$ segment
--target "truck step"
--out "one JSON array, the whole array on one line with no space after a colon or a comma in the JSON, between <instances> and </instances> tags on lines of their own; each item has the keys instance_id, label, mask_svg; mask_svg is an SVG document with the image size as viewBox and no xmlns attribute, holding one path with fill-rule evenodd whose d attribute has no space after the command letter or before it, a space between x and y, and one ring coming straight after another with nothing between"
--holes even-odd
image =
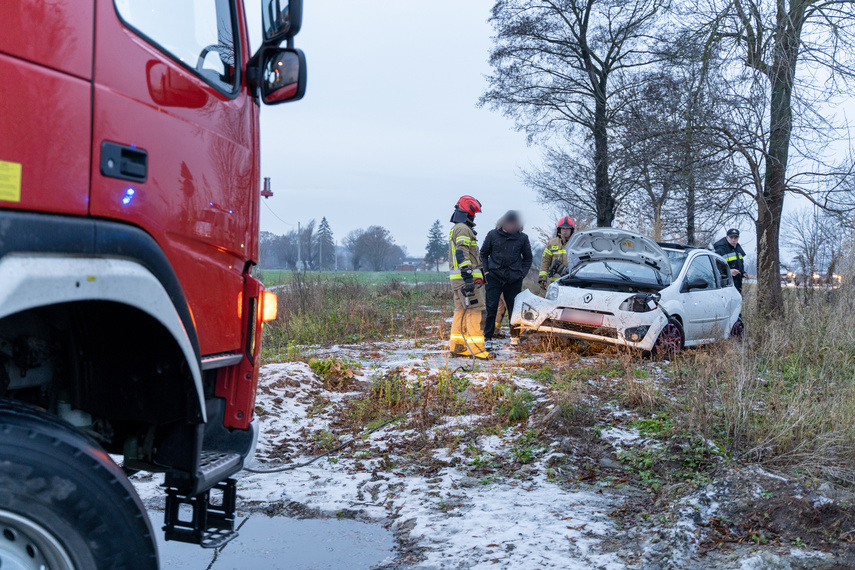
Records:
<instances>
[{"instance_id":1,"label":"truck step","mask_svg":"<svg viewBox=\"0 0 855 570\"><path fill-rule=\"evenodd\" d=\"M211 488L217 483L236 473L241 469L242 459L239 454L231 452L210 451L206 450L201 452L199 465L196 478L198 482L197 488L201 490Z\"/></svg>"},{"instance_id":2,"label":"truck step","mask_svg":"<svg viewBox=\"0 0 855 570\"><path fill-rule=\"evenodd\" d=\"M200 545L204 548L219 548L238 536L234 529L236 496L236 481L228 478L201 494L191 497L179 495L178 490L173 488L167 489L164 530L166 540L177 541ZM211 491L222 493L219 502L211 503Z\"/></svg>"}]
</instances>

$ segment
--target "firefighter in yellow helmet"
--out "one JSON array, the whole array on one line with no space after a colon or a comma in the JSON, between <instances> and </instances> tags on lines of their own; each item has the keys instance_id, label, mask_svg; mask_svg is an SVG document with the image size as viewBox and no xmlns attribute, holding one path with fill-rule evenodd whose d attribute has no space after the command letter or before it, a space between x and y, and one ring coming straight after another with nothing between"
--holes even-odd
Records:
<instances>
[{"instance_id":1,"label":"firefighter in yellow helmet","mask_svg":"<svg viewBox=\"0 0 855 570\"><path fill-rule=\"evenodd\" d=\"M542 289L546 289L550 282L559 279L569 269L566 265L567 261L566 246L567 242L575 231L575 221L569 216L564 216L557 222L556 229L556 234L547 244L543 253L538 282Z\"/></svg>"},{"instance_id":2,"label":"firefighter in yellow helmet","mask_svg":"<svg viewBox=\"0 0 855 570\"><path fill-rule=\"evenodd\" d=\"M454 300L454 312L449 345L452 355L471 356L482 359L489 359L491 355L484 347L484 332L486 317L485 297L483 289L484 279L475 229L474 216L481 211L481 202L470 196L462 196L457 202L451 221L454 225L449 234L449 267Z\"/></svg>"}]
</instances>

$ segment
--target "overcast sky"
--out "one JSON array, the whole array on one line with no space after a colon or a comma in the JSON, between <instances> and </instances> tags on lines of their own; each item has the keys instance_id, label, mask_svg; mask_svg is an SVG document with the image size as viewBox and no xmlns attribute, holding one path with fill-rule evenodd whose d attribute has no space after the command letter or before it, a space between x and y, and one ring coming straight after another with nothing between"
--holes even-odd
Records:
<instances>
[{"instance_id":1,"label":"overcast sky","mask_svg":"<svg viewBox=\"0 0 855 570\"><path fill-rule=\"evenodd\" d=\"M519 170L539 161L537 148L526 146L525 135L514 131L512 122L498 113L475 107L485 87L492 30L487 22L493 0L434 0L428 3L411 0L305 0L302 30L296 38L296 46L304 50L308 60L308 91L302 102L261 108L262 176L271 177L275 196L262 202L261 229L281 234L313 219L327 218L339 243L351 230L379 224L389 229L398 243L407 247L409 256L422 257L430 224L438 218L446 229L454 204L461 194L471 194L482 202L484 211L477 221L482 236L507 209L522 210L530 236L536 237L535 227L551 228L557 215L537 203L535 193L520 182ZM246 0L254 48L260 43L260 1ZM753 258L755 238L749 219L741 224L745 248ZM836 112L855 112L855 99L832 105ZM806 201L789 198L787 209L805 207Z\"/></svg>"},{"instance_id":2,"label":"overcast sky","mask_svg":"<svg viewBox=\"0 0 855 570\"><path fill-rule=\"evenodd\" d=\"M525 135L514 131L512 122L497 113L475 106L484 88L491 29L487 22L492 0L448 0L424 2L405 0L310 0L305 2L302 30L296 38L296 46L304 50L308 61L308 91L301 102L262 108L262 176L271 177L275 195L261 205L261 229L280 234L310 220L326 216L339 242L352 230L378 224L389 229L398 243L407 247L410 256L423 256L429 226L438 218L446 229L457 198L470 193L483 203L483 213L478 220L482 236L507 209L521 209L529 227L554 224L538 203L534 193L522 184L517 172L537 158L536 148L526 146ZM260 30L257 0L247 0L250 30Z\"/></svg>"}]
</instances>

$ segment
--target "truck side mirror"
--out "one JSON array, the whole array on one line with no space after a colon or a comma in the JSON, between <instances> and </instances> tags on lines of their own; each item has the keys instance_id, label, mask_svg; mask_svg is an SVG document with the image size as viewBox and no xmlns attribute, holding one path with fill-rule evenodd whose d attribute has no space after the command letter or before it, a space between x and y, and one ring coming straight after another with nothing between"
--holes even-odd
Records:
<instances>
[{"instance_id":1,"label":"truck side mirror","mask_svg":"<svg viewBox=\"0 0 855 570\"><path fill-rule=\"evenodd\" d=\"M291 38L299 32L302 22L302 0L262 0L262 25L265 44L278 45L282 40Z\"/></svg>"},{"instance_id":2,"label":"truck side mirror","mask_svg":"<svg viewBox=\"0 0 855 570\"><path fill-rule=\"evenodd\" d=\"M270 105L300 100L305 95L307 75L305 54L299 49L288 48L282 49L265 50L262 61L261 96L264 103Z\"/></svg>"}]
</instances>

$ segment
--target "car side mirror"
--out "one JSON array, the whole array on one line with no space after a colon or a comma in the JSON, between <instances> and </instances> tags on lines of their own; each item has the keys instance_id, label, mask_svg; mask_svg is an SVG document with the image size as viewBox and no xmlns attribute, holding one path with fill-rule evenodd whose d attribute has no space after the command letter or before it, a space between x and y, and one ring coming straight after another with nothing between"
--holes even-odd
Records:
<instances>
[{"instance_id":1,"label":"car side mirror","mask_svg":"<svg viewBox=\"0 0 855 570\"><path fill-rule=\"evenodd\" d=\"M300 100L305 95L307 76L306 59L304 53L298 49L289 48L285 49L278 49L264 50L262 54L260 87L262 101L266 104L271 105Z\"/></svg>"},{"instance_id":2,"label":"car side mirror","mask_svg":"<svg viewBox=\"0 0 855 570\"><path fill-rule=\"evenodd\" d=\"M302 0L262 0L262 18L263 42L267 45L279 45L283 40L292 38L300 31L302 20L303 4Z\"/></svg>"},{"instance_id":3,"label":"car side mirror","mask_svg":"<svg viewBox=\"0 0 855 570\"><path fill-rule=\"evenodd\" d=\"M694 278L688 280L685 284L684 289L686 290L683 292L690 292L694 290L702 290L708 288L708 284L704 279L700 278Z\"/></svg>"}]
</instances>

